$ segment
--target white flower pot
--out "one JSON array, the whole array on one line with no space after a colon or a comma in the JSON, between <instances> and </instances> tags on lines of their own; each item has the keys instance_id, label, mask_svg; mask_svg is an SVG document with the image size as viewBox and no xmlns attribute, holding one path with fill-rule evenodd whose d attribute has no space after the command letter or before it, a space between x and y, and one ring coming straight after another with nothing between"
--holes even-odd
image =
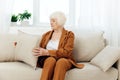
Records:
<instances>
[{"instance_id":1,"label":"white flower pot","mask_svg":"<svg viewBox=\"0 0 120 80\"><path fill-rule=\"evenodd\" d=\"M11 22L10 26L11 25L12 26L16 26L17 24L17 22Z\"/></svg>"},{"instance_id":2,"label":"white flower pot","mask_svg":"<svg viewBox=\"0 0 120 80\"><path fill-rule=\"evenodd\" d=\"M29 25L29 21L21 21L21 25L24 26Z\"/></svg>"}]
</instances>

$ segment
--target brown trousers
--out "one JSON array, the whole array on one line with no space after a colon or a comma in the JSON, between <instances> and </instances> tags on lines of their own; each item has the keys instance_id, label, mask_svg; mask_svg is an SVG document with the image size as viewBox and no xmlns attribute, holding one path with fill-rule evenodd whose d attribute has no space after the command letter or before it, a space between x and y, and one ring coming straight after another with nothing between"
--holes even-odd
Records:
<instances>
[{"instance_id":1,"label":"brown trousers","mask_svg":"<svg viewBox=\"0 0 120 80\"><path fill-rule=\"evenodd\" d=\"M67 59L63 58L61 58L56 61L57 60L53 57L48 57L44 62L44 64L42 72L41 79L39 80L64 80L67 69L68 71L72 66L72 65Z\"/></svg>"}]
</instances>

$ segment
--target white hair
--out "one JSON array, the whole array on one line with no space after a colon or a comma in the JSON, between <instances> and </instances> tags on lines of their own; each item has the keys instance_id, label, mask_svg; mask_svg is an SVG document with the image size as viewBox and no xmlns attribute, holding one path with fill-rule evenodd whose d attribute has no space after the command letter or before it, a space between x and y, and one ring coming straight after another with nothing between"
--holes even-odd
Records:
<instances>
[{"instance_id":1,"label":"white hair","mask_svg":"<svg viewBox=\"0 0 120 80\"><path fill-rule=\"evenodd\" d=\"M59 11L58 11L56 12L55 12L50 15L50 19L57 19L57 23L61 26L65 26L64 25L66 21L66 18L64 13Z\"/></svg>"}]
</instances>

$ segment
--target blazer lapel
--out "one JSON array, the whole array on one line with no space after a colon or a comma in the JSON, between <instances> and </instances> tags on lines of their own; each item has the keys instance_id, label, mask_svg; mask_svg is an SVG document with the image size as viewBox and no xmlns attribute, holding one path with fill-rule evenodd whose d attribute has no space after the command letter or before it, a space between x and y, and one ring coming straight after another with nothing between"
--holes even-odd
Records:
<instances>
[{"instance_id":1,"label":"blazer lapel","mask_svg":"<svg viewBox=\"0 0 120 80\"><path fill-rule=\"evenodd\" d=\"M48 42L52 36L53 32L53 30L46 36L45 40L44 45L45 48Z\"/></svg>"},{"instance_id":2,"label":"blazer lapel","mask_svg":"<svg viewBox=\"0 0 120 80\"><path fill-rule=\"evenodd\" d=\"M63 28L62 34L60 40L58 48L60 48L62 45L66 37L67 33L67 31Z\"/></svg>"}]
</instances>

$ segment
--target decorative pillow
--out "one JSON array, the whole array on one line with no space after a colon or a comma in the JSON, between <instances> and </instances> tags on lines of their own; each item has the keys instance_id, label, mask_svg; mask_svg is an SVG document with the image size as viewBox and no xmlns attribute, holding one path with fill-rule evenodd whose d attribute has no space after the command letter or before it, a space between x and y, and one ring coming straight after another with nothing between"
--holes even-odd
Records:
<instances>
[{"instance_id":1,"label":"decorative pillow","mask_svg":"<svg viewBox=\"0 0 120 80\"><path fill-rule=\"evenodd\" d=\"M97 66L103 70L104 72L108 70L120 57L120 48L107 46L108 47L106 47L92 59L90 63Z\"/></svg>"},{"instance_id":2,"label":"decorative pillow","mask_svg":"<svg viewBox=\"0 0 120 80\"><path fill-rule=\"evenodd\" d=\"M76 59L77 62L84 61L89 61L99 52L104 48L105 44L105 40L103 36L103 32L96 32L98 31L94 32L87 32L83 31L85 32L77 31L76 29L75 34L75 41L73 53L75 54L73 54L75 59Z\"/></svg>"},{"instance_id":3,"label":"decorative pillow","mask_svg":"<svg viewBox=\"0 0 120 80\"><path fill-rule=\"evenodd\" d=\"M36 45L40 44L38 43L41 37L39 34L39 36L37 35L33 35L29 34L19 31L18 32L17 45L16 44L15 53L15 60L20 61L22 61L30 65L35 68L36 68L37 58L38 57L33 56L33 52L32 51L35 46L36 48Z\"/></svg>"},{"instance_id":4,"label":"decorative pillow","mask_svg":"<svg viewBox=\"0 0 120 80\"><path fill-rule=\"evenodd\" d=\"M15 44L14 46L15 43L16 35L12 34L0 34L0 62L5 61L14 61L14 56Z\"/></svg>"}]
</instances>

